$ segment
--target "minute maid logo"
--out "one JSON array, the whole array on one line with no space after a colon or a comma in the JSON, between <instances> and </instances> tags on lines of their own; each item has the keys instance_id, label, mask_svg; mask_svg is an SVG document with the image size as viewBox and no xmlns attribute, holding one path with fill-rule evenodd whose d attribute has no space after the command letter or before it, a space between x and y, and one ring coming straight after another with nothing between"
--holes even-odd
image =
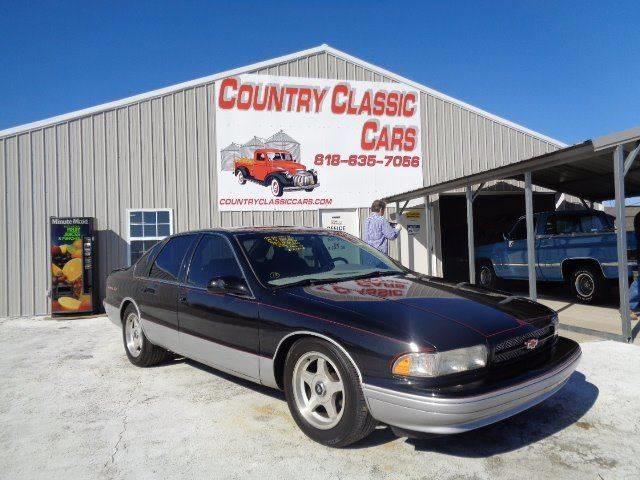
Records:
<instances>
[{"instance_id":1,"label":"minute maid logo","mask_svg":"<svg viewBox=\"0 0 640 480\"><path fill-rule=\"evenodd\" d=\"M66 218L61 218L51 217L51 223L55 225L70 225L74 224L83 225L88 225L90 220L89 218L78 217Z\"/></svg>"}]
</instances>

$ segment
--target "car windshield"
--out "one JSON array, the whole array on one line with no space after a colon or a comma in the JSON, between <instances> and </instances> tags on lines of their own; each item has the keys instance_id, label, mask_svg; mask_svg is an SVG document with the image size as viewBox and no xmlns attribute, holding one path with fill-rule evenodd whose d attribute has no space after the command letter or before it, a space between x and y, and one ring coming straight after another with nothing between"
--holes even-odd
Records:
<instances>
[{"instance_id":1,"label":"car windshield","mask_svg":"<svg viewBox=\"0 0 640 480\"><path fill-rule=\"evenodd\" d=\"M262 232L236 235L254 271L262 283L275 287L282 287L301 284L326 283L343 280L396 274L404 272L392 260L354 237L339 233L323 233L319 232L301 233Z\"/></svg>"},{"instance_id":2,"label":"car windshield","mask_svg":"<svg viewBox=\"0 0 640 480\"><path fill-rule=\"evenodd\" d=\"M280 152L277 152L273 153L269 153L268 155L271 161L272 160L280 160L293 161L292 156L290 153Z\"/></svg>"}]
</instances>

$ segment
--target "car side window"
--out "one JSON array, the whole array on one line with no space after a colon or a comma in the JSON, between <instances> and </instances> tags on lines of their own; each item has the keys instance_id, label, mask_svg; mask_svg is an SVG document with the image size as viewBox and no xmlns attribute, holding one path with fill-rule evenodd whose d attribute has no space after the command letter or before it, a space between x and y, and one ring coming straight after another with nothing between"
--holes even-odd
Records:
<instances>
[{"instance_id":1,"label":"car side window","mask_svg":"<svg viewBox=\"0 0 640 480\"><path fill-rule=\"evenodd\" d=\"M158 242L146 252L144 254L135 264L134 269L134 275L139 277L140 276L145 276L148 269L149 262L155 255L161 246L161 242Z\"/></svg>"},{"instance_id":2,"label":"car side window","mask_svg":"<svg viewBox=\"0 0 640 480\"><path fill-rule=\"evenodd\" d=\"M231 276L239 278L243 277L241 269L229 244L225 238L219 235L205 235L198 244L194 253L189 270L187 284L205 288L213 278Z\"/></svg>"},{"instance_id":3,"label":"car side window","mask_svg":"<svg viewBox=\"0 0 640 480\"><path fill-rule=\"evenodd\" d=\"M509 239L514 241L517 240L523 240L527 238L526 223L525 219L520 219L512 229L509 235Z\"/></svg>"},{"instance_id":4,"label":"car side window","mask_svg":"<svg viewBox=\"0 0 640 480\"><path fill-rule=\"evenodd\" d=\"M178 279L182 263L186 254L189 249L194 238L194 235L180 235L169 240L157 256L153 264L149 273L149 277L164 280L173 281L177 281Z\"/></svg>"},{"instance_id":5,"label":"car side window","mask_svg":"<svg viewBox=\"0 0 640 480\"><path fill-rule=\"evenodd\" d=\"M578 233L582 233L579 216L569 215L554 215L549 217L545 226L545 234L550 235L564 235Z\"/></svg>"},{"instance_id":6,"label":"car side window","mask_svg":"<svg viewBox=\"0 0 640 480\"><path fill-rule=\"evenodd\" d=\"M606 231L607 227L604 222L604 218L600 216L596 215L585 215L580 217L581 231L584 233L597 233Z\"/></svg>"}]
</instances>

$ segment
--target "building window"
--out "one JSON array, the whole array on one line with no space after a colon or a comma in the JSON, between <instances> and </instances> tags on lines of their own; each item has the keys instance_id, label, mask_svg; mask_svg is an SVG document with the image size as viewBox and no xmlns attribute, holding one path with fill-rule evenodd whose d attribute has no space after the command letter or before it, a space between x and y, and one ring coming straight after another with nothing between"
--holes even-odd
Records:
<instances>
[{"instance_id":1,"label":"building window","mask_svg":"<svg viewBox=\"0 0 640 480\"><path fill-rule=\"evenodd\" d=\"M148 250L155 244L173 233L173 221L171 209L127 209L127 234L129 257L129 265L133 264Z\"/></svg>"}]
</instances>

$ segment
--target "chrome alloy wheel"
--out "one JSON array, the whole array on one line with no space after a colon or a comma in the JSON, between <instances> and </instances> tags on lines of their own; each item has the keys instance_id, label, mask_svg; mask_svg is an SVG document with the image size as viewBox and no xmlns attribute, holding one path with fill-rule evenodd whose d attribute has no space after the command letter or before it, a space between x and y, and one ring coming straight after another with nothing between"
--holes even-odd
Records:
<instances>
[{"instance_id":1,"label":"chrome alloy wheel","mask_svg":"<svg viewBox=\"0 0 640 480\"><path fill-rule=\"evenodd\" d=\"M595 286L593 278L589 274L585 273L579 273L576 277L574 281L575 288L579 295L586 297L590 297L594 292Z\"/></svg>"},{"instance_id":2,"label":"chrome alloy wheel","mask_svg":"<svg viewBox=\"0 0 640 480\"><path fill-rule=\"evenodd\" d=\"M138 357L141 353L143 345L142 329L141 327L140 320L136 313L130 313L125 320L125 336L127 348L132 357Z\"/></svg>"},{"instance_id":3,"label":"chrome alloy wheel","mask_svg":"<svg viewBox=\"0 0 640 480\"><path fill-rule=\"evenodd\" d=\"M329 358L321 353L313 351L306 353L299 358L294 368L292 383L295 401L298 410L307 422L316 428L326 430L335 427L341 419L344 411L345 394L344 385L337 368Z\"/></svg>"}]
</instances>

